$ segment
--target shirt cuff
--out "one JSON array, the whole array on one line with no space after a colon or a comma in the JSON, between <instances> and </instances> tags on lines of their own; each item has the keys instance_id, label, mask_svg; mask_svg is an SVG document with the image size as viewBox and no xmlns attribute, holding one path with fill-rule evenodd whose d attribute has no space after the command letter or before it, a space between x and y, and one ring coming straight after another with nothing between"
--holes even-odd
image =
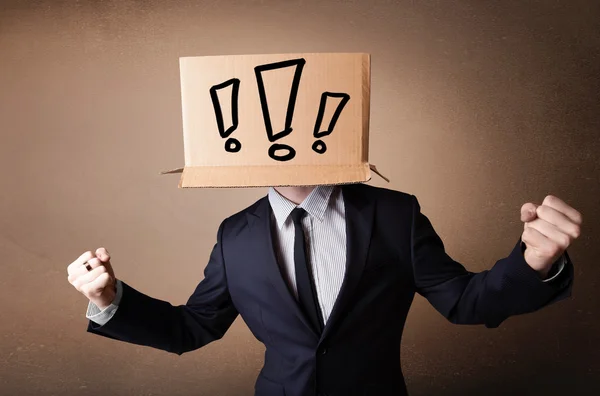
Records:
<instances>
[{"instance_id":1,"label":"shirt cuff","mask_svg":"<svg viewBox=\"0 0 600 396\"><path fill-rule=\"evenodd\" d=\"M105 324L113 317L117 310L122 297L123 287L121 281L117 279L116 282L116 293L115 297L113 301L109 306L102 310L90 301L88 307L86 314L86 318L96 323L101 326Z\"/></svg>"},{"instance_id":2,"label":"shirt cuff","mask_svg":"<svg viewBox=\"0 0 600 396\"><path fill-rule=\"evenodd\" d=\"M556 272L553 276L543 280L541 281L545 282L549 282L557 277L563 270L565 266L566 260L566 258L564 254L557 260L557 262L553 265L559 269Z\"/></svg>"}]
</instances>

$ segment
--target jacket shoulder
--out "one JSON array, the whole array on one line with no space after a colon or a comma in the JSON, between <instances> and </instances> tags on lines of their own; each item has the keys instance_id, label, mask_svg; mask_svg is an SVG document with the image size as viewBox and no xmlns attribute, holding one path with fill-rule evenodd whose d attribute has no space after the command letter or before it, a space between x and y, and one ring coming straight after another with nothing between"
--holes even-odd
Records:
<instances>
[{"instance_id":1,"label":"jacket shoulder","mask_svg":"<svg viewBox=\"0 0 600 396\"><path fill-rule=\"evenodd\" d=\"M247 207L239 211L224 219L220 226L223 228L223 235L237 235L242 229L246 227L248 222L247 217L248 214L252 214L256 212L260 206L265 204L265 200L267 200L267 196L263 196L255 202Z\"/></svg>"},{"instance_id":2,"label":"jacket shoulder","mask_svg":"<svg viewBox=\"0 0 600 396\"><path fill-rule=\"evenodd\" d=\"M375 199L378 204L382 204L405 205L412 206L414 197L411 193L386 188L373 186L361 183L346 186L349 190L356 191L371 199Z\"/></svg>"}]
</instances>

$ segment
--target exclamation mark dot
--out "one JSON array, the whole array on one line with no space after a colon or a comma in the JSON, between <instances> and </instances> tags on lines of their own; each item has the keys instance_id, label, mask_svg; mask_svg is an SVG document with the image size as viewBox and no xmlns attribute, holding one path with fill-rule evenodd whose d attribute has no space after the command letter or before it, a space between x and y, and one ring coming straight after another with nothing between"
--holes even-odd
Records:
<instances>
[{"instance_id":1,"label":"exclamation mark dot","mask_svg":"<svg viewBox=\"0 0 600 396\"><path fill-rule=\"evenodd\" d=\"M226 140L224 148L226 152L236 153L240 151L241 147L240 141L235 138L229 136L238 128L238 99L240 80L235 78L233 78L220 84L212 86L210 89L210 94L216 118L217 125L221 138L229 138ZM229 127L225 128L223 113L219 95L226 97L229 92L230 98L230 103L231 115L227 118L231 121L228 123ZM226 104L226 98L224 102Z\"/></svg>"}]
</instances>

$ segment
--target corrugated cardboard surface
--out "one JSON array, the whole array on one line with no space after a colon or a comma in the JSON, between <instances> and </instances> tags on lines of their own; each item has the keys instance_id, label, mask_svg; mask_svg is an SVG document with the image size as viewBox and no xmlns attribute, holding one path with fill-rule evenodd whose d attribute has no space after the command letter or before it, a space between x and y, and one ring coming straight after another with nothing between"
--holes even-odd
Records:
<instances>
[{"instance_id":1,"label":"corrugated cardboard surface","mask_svg":"<svg viewBox=\"0 0 600 396\"><path fill-rule=\"evenodd\" d=\"M368 181L371 177L368 161L370 78L370 55L361 53L326 53L320 54L284 54L188 57L180 58L185 164L179 187L232 187L334 184ZM349 95L333 127L326 136L314 137L322 96L325 92ZM280 134L286 127L286 117L290 112L290 98L297 65L258 73L254 67L290 60L302 62L293 109L293 116L287 123L293 131ZM232 87L219 89L218 104L224 127L219 129L213 100L210 93L211 88L227 82L237 78L238 90L237 113L232 108ZM295 149L295 157L286 161L277 160L268 154L273 145L285 145ZM319 131L326 130L339 100L328 98ZM269 139L261 98L257 74L261 74L272 133ZM240 146L238 152L229 152L225 150L229 138L236 139ZM312 147L318 139L326 143L326 152L316 152ZM234 122L237 114L237 127L232 128ZM280 150L278 156L290 151ZM225 137L223 131L230 128Z\"/></svg>"}]
</instances>

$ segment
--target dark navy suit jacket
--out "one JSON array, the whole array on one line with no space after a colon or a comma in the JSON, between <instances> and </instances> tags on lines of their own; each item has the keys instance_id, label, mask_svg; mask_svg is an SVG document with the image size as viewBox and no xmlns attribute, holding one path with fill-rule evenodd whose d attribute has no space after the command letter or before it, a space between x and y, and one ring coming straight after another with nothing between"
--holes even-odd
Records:
<instances>
[{"instance_id":1,"label":"dark navy suit jacket","mask_svg":"<svg viewBox=\"0 0 600 396\"><path fill-rule=\"evenodd\" d=\"M342 186L347 225L347 269L341 290L322 335L315 333L290 292L280 272L273 247L270 220L271 209L267 197L223 221L218 230L217 240L204 273L205 277L198 285L186 304L178 306L147 296L123 282L123 295L117 313L103 327L89 321L88 331L122 341L149 346L178 354L194 350L222 337L239 313L255 337L266 346L264 365L256 381L255 396L360 395L407 395L400 360L400 345L404 325L415 292L421 294L450 322L460 324L482 324L493 329L510 316L534 311L571 295L574 268L567 254L566 268L551 282L542 282L538 275L524 260L520 238L507 257L497 261L491 269L477 273L469 272L445 253L444 246L426 216L422 214L416 197L405 193L357 184Z\"/></svg>"}]
</instances>

